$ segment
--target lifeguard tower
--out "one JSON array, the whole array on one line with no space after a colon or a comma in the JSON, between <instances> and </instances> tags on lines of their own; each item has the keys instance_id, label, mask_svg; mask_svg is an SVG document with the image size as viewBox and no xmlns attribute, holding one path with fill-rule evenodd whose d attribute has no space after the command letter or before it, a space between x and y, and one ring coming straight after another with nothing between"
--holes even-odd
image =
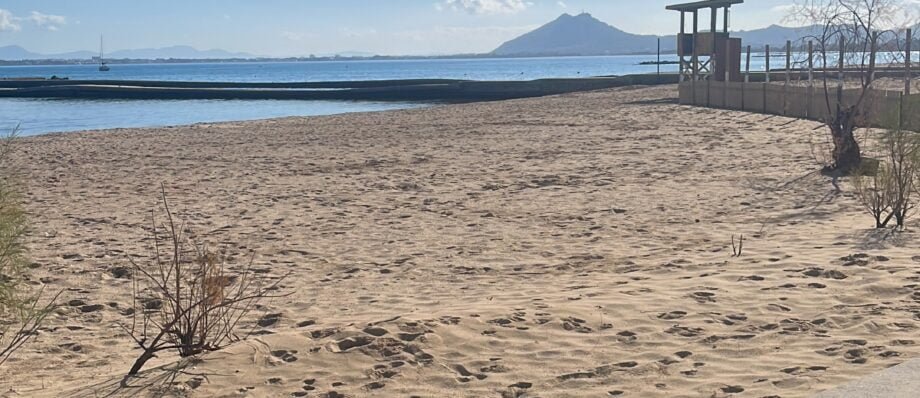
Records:
<instances>
[{"instance_id":1,"label":"lifeguard tower","mask_svg":"<svg viewBox=\"0 0 920 398\"><path fill-rule=\"evenodd\" d=\"M732 6L744 3L744 0L708 0L666 6L667 10L679 11L681 15L677 49L679 59L680 81L695 81L700 80L713 81L742 81L741 68L741 39L729 37L730 11ZM711 14L709 31L701 32L699 28L700 13L706 9L710 9ZM689 13L692 18L692 33L686 33L686 18ZM723 29L718 31L719 11L722 10Z\"/></svg>"}]
</instances>

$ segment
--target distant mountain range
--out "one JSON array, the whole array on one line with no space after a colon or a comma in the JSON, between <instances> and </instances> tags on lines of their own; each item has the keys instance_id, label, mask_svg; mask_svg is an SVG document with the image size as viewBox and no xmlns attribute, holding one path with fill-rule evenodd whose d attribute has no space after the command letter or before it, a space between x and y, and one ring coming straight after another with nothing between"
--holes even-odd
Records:
<instances>
[{"instance_id":1,"label":"distant mountain range","mask_svg":"<svg viewBox=\"0 0 920 398\"><path fill-rule=\"evenodd\" d=\"M505 43L490 54L497 56L571 56L641 54L656 53L658 38L662 39L662 52L676 52L676 35L667 36L639 35L625 32L599 20L587 13L575 16L564 14L555 20L537 29ZM755 48L760 48L767 44L779 47L785 46L786 40L796 40L812 31L812 28L790 28L773 25L766 28L748 31L733 32L732 37L740 37L745 45L750 45Z\"/></svg>"},{"instance_id":2,"label":"distant mountain range","mask_svg":"<svg viewBox=\"0 0 920 398\"><path fill-rule=\"evenodd\" d=\"M229 52L221 49L199 50L189 46L170 46L172 47L114 51L104 55L109 59L224 59L257 58L253 54L238 52ZM99 54L91 51L80 51L57 54L42 54L31 52L19 46L10 46L0 47L0 60L7 61L56 59L68 60L89 59Z\"/></svg>"},{"instance_id":3,"label":"distant mountain range","mask_svg":"<svg viewBox=\"0 0 920 398\"><path fill-rule=\"evenodd\" d=\"M625 32L599 20L586 12L576 16L564 14L555 20L535 30L507 42L488 54L467 54L472 57L574 56L641 54L652 54L657 51L658 39L661 38L662 52L673 53L676 49L676 36L639 35ZM231 52L219 49L199 50L189 46L173 46L171 47L115 51L106 54L106 58L112 60L124 59L139 60L185 60L256 59L262 57L242 52ZM787 40L796 40L815 31L816 27L794 28L772 25L762 29L732 32L732 36L741 38L744 44L759 50L768 44L778 49L784 47ZM67 60L88 60L99 54L92 51L80 51L57 54L45 54L33 53L17 45L0 47L0 61ZM318 57L375 58L372 53L358 52L345 52Z\"/></svg>"}]
</instances>

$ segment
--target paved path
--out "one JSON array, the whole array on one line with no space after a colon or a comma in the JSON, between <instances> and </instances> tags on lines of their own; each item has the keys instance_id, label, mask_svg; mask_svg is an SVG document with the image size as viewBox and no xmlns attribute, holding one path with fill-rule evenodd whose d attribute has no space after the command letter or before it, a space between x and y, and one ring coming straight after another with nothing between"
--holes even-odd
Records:
<instances>
[{"instance_id":1,"label":"paved path","mask_svg":"<svg viewBox=\"0 0 920 398\"><path fill-rule=\"evenodd\" d=\"M814 398L913 398L920 397L920 359L909 361L881 372L831 390L819 394Z\"/></svg>"}]
</instances>

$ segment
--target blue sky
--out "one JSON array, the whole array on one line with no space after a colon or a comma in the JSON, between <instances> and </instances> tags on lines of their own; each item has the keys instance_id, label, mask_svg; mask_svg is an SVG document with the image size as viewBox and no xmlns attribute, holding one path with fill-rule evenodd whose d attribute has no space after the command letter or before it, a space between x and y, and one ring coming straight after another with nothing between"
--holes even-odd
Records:
<instances>
[{"instance_id":1,"label":"blue sky","mask_svg":"<svg viewBox=\"0 0 920 398\"><path fill-rule=\"evenodd\" d=\"M664 6L675 1L646 0L145 0L4 0L0 2L0 46L15 44L36 52L49 53L96 49L99 35L105 33L107 50L190 45L200 49L218 48L270 56L296 56L354 51L396 55L489 52L503 42L552 20L564 12L575 14L585 11L606 22L628 32L670 34L677 30L678 13L663 10ZM733 30L758 28L781 22L784 16L783 8L794 0L748 0L747 4L735 7L732 18Z\"/></svg>"}]
</instances>

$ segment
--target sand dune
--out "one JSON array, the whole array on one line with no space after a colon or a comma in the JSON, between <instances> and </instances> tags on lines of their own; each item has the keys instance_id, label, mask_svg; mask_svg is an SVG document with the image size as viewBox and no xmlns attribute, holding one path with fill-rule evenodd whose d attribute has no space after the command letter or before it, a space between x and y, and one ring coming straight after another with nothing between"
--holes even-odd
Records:
<instances>
[{"instance_id":1,"label":"sand dune","mask_svg":"<svg viewBox=\"0 0 920 398\"><path fill-rule=\"evenodd\" d=\"M30 178L29 209L36 227L29 239L37 276L52 289L64 289L64 304L34 342L0 372L1 396L174 396L331 397L602 397L804 397L916 356L920 290L916 233L877 233L848 191L836 195L828 180L816 174L809 143L822 137L815 122L675 105L676 86L655 88L624 89L504 102L443 106L421 110L46 136L23 140L19 155ZM201 237L239 255L255 250L257 266L273 277L292 272L284 287L292 296L266 303L265 314L276 314L254 338L175 369L178 357L161 357L128 389L117 385L138 353L118 325L131 303L131 280L120 273L127 255L148 256L145 231L162 182L173 205ZM745 235L744 255L732 258L731 238Z\"/></svg>"}]
</instances>

